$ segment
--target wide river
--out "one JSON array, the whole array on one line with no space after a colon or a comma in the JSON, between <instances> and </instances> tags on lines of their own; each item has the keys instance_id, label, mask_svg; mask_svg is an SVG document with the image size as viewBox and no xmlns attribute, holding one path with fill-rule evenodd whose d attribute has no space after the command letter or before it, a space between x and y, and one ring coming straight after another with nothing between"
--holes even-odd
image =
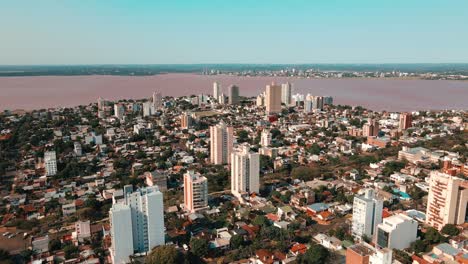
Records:
<instances>
[{"instance_id":1,"label":"wide river","mask_svg":"<svg viewBox=\"0 0 468 264\"><path fill-rule=\"evenodd\" d=\"M334 97L335 104L360 105L375 110L402 111L452 109L468 109L468 81L440 81L418 80L388 79L309 79L270 77L205 76L193 74L164 74L160 75L136 77L130 76L52 76L30 77L0 77L0 110L12 110L21 109L28 110L53 107L74 106L95 102L99 96L111 100L150 97L153 91L161 91L163 95L172 96L179 96L197 94L212 94L212 83L217 80L222 86L223 90L227 95L227 87L232 84L239 86L241 96L255 96L264 90L266 85L272 82L280 83L290 81L293 85L293 93L309 93L313 95L329 95Z\"/></svg>"}]
</instances>

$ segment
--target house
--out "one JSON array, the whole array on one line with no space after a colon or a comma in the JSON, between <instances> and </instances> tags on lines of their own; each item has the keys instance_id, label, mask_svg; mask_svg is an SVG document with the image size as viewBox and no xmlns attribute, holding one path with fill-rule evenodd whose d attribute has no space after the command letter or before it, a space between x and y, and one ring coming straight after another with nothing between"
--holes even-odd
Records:
<instances>
[{"instance_id":1,"label":"house","mask_svg":"<svg viewBox=\"0 0 468 264\"><path fill-rule=\"evenodd\" d=\"M255 255L257 260L256 264L282 264L285 259L286 259L286 255L283 253L275 251L276 252L272 252L268 250L264 249L260 249L255 252Z\"/></svg>"},{"instance_id":2,"label":"house","mask_svg":"<svg viewBox=\"0 0 468 264\"><path fill-rule=\"evenodd\" d=\"M307 250L307 246L304 244L299 243L296 243L291 247L290 251L292 255L297 256L300 254L304 254Z\"/></svg>"},{"instance_id":3,"label":"house","mask_svg":"<svg viewBox=\"0 0 468 264\"><path fill-rule=\"evenodd\" d=\"M74 202L71 203L62 205L62 212L64 216L66 216L74 214L76 211L76 206Z\"/></svg>"},{"instance_id":4,"label":"house","mask_svg":"<svg viewBox=\"0 0 468 264\"><path fill-rule=\"evenodd\" d=\"M290 206L286 205L278 208L277 215L281 218L292 220L294 220L296 216L296 214Z\"/></svg>"},{"instance_id":5,"label":"house","mask_svg":"<svg viewBox=\"0 0 468 264\"><path fill-rule=\"evenodd\" d=\"M327 204L323 203L315 203L308 206L307 207L307 211L315 215L316 214L320 213L320 212L328 210L329 206Z\"/></svg>"}]
</instances>

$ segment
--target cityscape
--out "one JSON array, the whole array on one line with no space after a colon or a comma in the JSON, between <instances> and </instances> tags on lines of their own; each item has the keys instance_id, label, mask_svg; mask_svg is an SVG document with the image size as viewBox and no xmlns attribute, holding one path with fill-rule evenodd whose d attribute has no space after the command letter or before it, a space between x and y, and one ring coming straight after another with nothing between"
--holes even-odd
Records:
<instances>
[{"instance_id":1,"label":"cityscape","mask_svg":"<svg viewBox=\"0 0 468 264\"><path fill-rule=\"evenodd\" d=\"M12 1L0 9L0 22L12 28L5 31L5 49L0 49L0 264L123 264L127 263L162 264L468 264L468 84L467 29L463 25L467 4L426 1L383 3L360 0L329 3L266 1L207 2L175 1L107 2L46 0L41 3L30 0L28 8ZM337 41L337 33L354 38ZM420 20L428 25L413 32ZM383 32L399 40L392 43ZM37 32L30 31L40 21Z\"/></svg>"}]
</instances>

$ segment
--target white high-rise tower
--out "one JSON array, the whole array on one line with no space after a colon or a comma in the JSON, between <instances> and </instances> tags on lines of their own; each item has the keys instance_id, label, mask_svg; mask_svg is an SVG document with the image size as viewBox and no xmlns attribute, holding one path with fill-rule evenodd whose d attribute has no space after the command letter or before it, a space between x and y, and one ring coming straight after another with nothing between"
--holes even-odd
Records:
<instances>
[{"instance_id":1,"label":"white high-rise tower","mask_svg":"<svg viewBox=\"0 0 468 264\"><path fill-rule=\"evenodd\" d=\"M259 163L259 154L250 152L250 148L247 146L243 146L240 150L235 152L231 154L231 191L235 196L239 197L243 194L258 193L259 191L259 174L260 170Z\"/></svg>"}]
</instances>

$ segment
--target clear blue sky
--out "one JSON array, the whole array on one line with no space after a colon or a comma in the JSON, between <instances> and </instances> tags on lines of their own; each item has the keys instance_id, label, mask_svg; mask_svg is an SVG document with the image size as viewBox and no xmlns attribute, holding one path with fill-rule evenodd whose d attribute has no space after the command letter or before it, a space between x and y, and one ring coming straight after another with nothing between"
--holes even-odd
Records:
<instances>
[{"instance_id":1,"label":"clear blue sky","mask_svg":"<svg viewBox=\"0 0 468 264\"><path fill-rule=\"evenodd\" d=\"M361 63L468 62L468 0L461 0L286 0L200 0L196 1L162 0L0 0L0 64L134 64L195 63Z\"/></svg>"}]
</instances>

